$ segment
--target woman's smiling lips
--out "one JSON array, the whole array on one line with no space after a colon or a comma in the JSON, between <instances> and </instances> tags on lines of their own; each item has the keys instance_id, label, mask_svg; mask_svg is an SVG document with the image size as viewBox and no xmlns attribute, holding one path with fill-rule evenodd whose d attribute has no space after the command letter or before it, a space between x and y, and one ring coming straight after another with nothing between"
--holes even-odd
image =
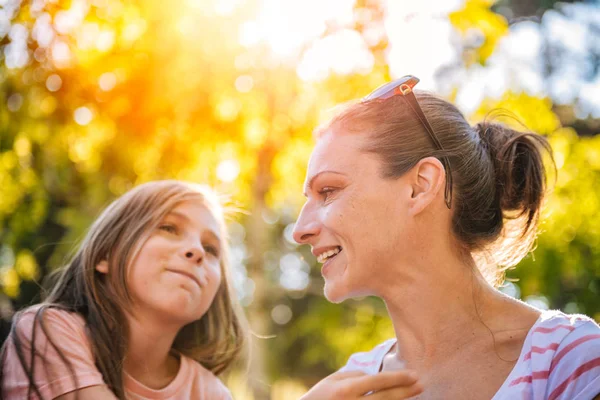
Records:
<instances>
[{"instance_id":1,"label":"woman's smiling lips","mask_svg":"<svg viewBox=\"0 0 600 400\"><path fill-rule=\"evenodd\" d=\"M316 257L318 262L323 264L322 269L322 275L325 277L329 266L333 260L342 250L341 246L329 246L314 248L312 250L313 255Z\"/></svg>"},{"instance_id":2,"label":"woman's smiling lips","mask_svg":"<svg viewBox=\"0 0 600 400\"><path fill-rule=\"evenodd\" d=\"M315 248L312 249L312 254L319 260L320 256L328 252L340 250L338 252L342 250L341 246L335 245L331 246L326 246Z\"/></svg>"}]
</instances>

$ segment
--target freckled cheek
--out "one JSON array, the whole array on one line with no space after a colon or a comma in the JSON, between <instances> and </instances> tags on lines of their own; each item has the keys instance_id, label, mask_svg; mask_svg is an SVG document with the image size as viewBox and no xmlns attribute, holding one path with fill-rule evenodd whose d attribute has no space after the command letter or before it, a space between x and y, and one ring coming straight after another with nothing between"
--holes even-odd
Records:
<instances>
[{"instance_id":1,"label":"freckled cheek","mask_svg":"<svg viewBox=\"0 0 600 400\"><path fill-rule=\"evenodd\" d=\"M343 210L335 209L329 209L323 211L321 215L321 220L324 226L334 229L339 227L342 225L345 218L345 214Z\"/></svg>"}]
</instances>

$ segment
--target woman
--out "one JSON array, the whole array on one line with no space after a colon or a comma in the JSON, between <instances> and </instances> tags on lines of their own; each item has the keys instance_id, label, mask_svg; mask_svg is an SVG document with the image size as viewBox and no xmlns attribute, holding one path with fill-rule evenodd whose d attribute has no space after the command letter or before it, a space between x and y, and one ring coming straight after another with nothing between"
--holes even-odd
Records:
<instances>
[{"instance_id":1,"label":"woman","mask_svg":"<svg viewBox=\"0 0 600 400\"><path fill-rule=\"evenodd\" d=\"M204 186L177 181L155 181L138 186L114 201L95 221L71 262L59 272L57 280L46 300L19 313L15 318L11 333L2 349L0 376L0 398L7 399L182 399L231 399L231 393L216 376L234 362L242 349L245 336L244 318L229 285L227 234L222 207L216 194Z\"/></svg>"},{"instance_id":2,"label":"woman","mask_svg":"<svg viewBox=\"0 0 600 400\"><path fill-rule=\"evenodd\" d=\"M351 105L317 131L318 139L308 166L305 194L307 198L294 230L295 241L309 245L322 266L326 296L332 303L359 296L378 296L384 300L397 335L369 352L354 354L341 371L325 379L304 398L335 398L340 387L357 398L356 379L346 374L340 385L340 374L361 373L371 374L404 369L417 372L419 382L397 383L406 390L392 398L453 399L591 399L600 392L600 328L586 316L540 311L495 289L502 281L504 268L514 265L530 251L535 238L546 182L542 152L551 150L546 140L537 134L519 132L499 124L485 122L471 127L454 105L432 95L412 92L419 79L409 76L381 87L362 101Z\"/></svg>"}]
</instances>

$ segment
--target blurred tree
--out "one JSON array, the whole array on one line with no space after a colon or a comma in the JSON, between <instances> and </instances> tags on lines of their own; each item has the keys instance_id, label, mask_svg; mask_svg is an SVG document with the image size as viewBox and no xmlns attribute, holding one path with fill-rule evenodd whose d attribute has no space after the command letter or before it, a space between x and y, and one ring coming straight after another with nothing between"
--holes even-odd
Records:
<instances>
[{"instance_id":1,"label":"blurred tree","mask_svg":"<svg viewBox=\"0 0 600 400\"><path fill-rule=\"evenodd\" d=\"M311 132L334 105L360 97L390 78L386 9L382 1L360 0L328 9L326 3L313 5L322 15L319 20L306 2L288 2L296 18L285 21L278 2L183 1L168 7L160 1L74 0L70 2L4 1L0 15L0 152L0 308L5 316L39 298L41 279L60 265L102 207L134 185L151 179L175 178L206 182L227 193L248 212L231 222L236 287L257 333L275 338L255 340L248 380L255 400L283 393L290 376L310 385L343 364L350 353L368 348L394 334L382 302L369 298L333 306L323 299L320 272L308 249L295 246L289 235L302 201L301 187L312 144ZM557 156L558 177L535 255L508 274L519 281L506 287L514 295L571 311L582 311L600 319L600 307L595 299L600 289L600 232L598 228L600 152L597 123L579 115L573 103L557 106L548 98L508 90L502 97L487 97L470 117L474 122L498 105L515 113L530 128L549 136ZM453 24L462 72L488 65L500 42L510 31L511 18L551 8L555 2L536 2L534 12L515 3L467 0L462 7L443 16ZM293 34L304 27L307 31L304 42ZM239 376L233 375L231 382L237 388ZM347 44L351 60L341 51ZM337 51L332 62L326 54Z\"/></svg>"}]
</instances>

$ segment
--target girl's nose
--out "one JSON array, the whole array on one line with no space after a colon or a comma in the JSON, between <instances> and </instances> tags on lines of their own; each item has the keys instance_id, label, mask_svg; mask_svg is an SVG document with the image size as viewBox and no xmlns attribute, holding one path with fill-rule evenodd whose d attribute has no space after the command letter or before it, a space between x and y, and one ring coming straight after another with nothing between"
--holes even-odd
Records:
<instances>
[{"instance_id":1,"label":"girl's nose","mask_svg":"<svg viewBox=\"0 0 600 400\"><path fill-rule=\"evenodd\" d=\"M193 245L188 247L184 249L184 257L187 259L192 261L197 264L201 263L203 259L205 256L205 251L203 247L199 244L195 244Z\"/></svg>"}]
</instances>

